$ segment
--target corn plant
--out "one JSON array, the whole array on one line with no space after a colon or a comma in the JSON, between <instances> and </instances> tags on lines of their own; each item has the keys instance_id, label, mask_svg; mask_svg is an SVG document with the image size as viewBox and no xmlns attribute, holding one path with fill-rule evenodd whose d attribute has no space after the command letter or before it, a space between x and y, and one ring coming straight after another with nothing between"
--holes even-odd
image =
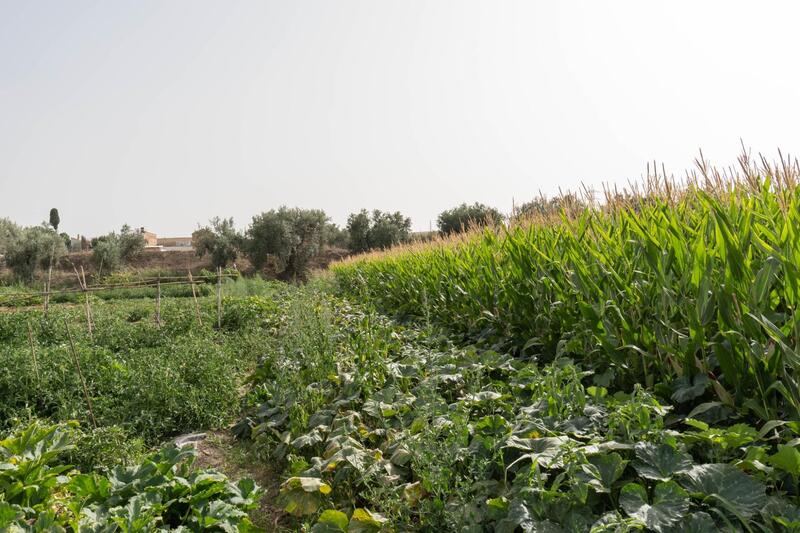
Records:
<instances>
[{"instance_id":1,"label":"corn plant","mask_svg":"<svg viewBox=\"0 0 800 533\"><path fill-rule=\"evenodd\" d=\"M465 237L359 257L333 266L342 293L365 299L384 312L409 318L432 321L465 340L491 343L545 361L561 356L573 357L589 367L611 372L618 385L676 383L705 376L716 400L734 407L745 407L763 420L800 416L800 386L798 379L800 324L797 309L800 286L800 192L795 185L796 166L774 167L765 164L761 167L744 166L745 177L726 181L706 169L709 185L690 184L680 193L669 187L622 203L591 207L572 216L514 224L504 229L479 231Z\"/></svg>"}]
</instances>

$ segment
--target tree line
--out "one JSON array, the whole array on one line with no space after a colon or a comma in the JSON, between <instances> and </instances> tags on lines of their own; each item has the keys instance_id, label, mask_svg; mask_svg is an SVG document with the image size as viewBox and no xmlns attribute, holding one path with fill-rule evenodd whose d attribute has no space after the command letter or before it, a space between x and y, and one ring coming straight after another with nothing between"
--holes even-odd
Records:
<instances>
[{"instance_id":1,"label":"tree line","mask_svg":"<svg viewBox=\"0 0 800 533\"><path fill-rule=\"evenodd\" d=\"M340 229L322 210L281 207L255 215L245 230L237 231L232 218L214 218L193 233L194 248L199 256L208 256L214 267L225 267L234 264L238 256L245 256L257 272L269 265L282 279L302 279L306 276L312 261L326 247L346 250L350 253L361 253L389 248L412 240L411 219L398 212L364 209L349 215L346 225ZM57 208L50 211L49 221L37 226L23 228L6 218L0 218L0 254L17 279L26 282L33 281L37 269L48 269L71 249L71 238L65 233L59 233L60 218ZM79 243L79 249L92 251L91 260L99 274L111 272L132 261L145 249L144 234L124 224L119 232L113 232ZM437 218L437 232L429 232L424 237L452 235L478 226L503 224L505 217L498 209L480 203L468 204L464 203L440 213ZM546 215L566 209L582 208L586 205L573 194L547 200L543 197L521 205L511 217Z\"/></svg>"},{"instance_id":2,"label":"tree line","mask_svg":"<svg viewBox=\"0 0 800 533\"><path fill-rule=\"evenodd\" d=\"M398 212L368 211L364 209L349 215L344 229L332 223L323 210L292 208L283 206L254 216L246 230L237 232L232 218L215 218L192 234L198 256L208 255L214 267L226 267L234 263L240 254L248 259L257 272L270 263L281 279L296 280L306 278L312 261L325 246L344 249L352 253L361 253L389 248L407 242L412 238L411 219ZM465 230L476 225L501 223L505 217L497 209L477 203L470 205L464 204L442 212L437 219L439 234L447 235Z\"/></svg>"},{"instance_id":3,"label":"tree line","mask_svg":"<svg viewBox=\"0 0 800 533\"><path fill-rule=\"evenodd\" d=\"M56 264L72 249L72 239L67 233L57 233L60 220L57 209L52 209L49 221L36 226L22 227L7 218L0 218L0 254L18 281L31 283L34 279L37 271L47 269ZM94 238L89 241L82 237L77 246L82 250L92 250L91 260L99 272L109 272L134 259L145 247L144 236L125 224L119 233L114 232Z\"/></svg>"}]
</instances>

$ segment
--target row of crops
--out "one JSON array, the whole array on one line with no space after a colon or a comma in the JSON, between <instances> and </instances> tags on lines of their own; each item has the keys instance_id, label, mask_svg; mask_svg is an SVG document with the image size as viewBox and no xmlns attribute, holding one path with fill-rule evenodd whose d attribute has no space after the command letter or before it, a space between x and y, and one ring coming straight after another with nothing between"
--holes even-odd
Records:
<instances>
[{"instance_id":1,"label":"row of crops","mask_svg":"<svg viewBox=\"0 0 800 533\"><path fill-rule=\"evenodd\" d=\"M490 340L518 354L546 360L559 356L573 357L589 368L612 372L615 383L626 388L637 382L650 388L674 383L679 378L692 385L707 383L717 401L763 419L796 418L800 412L800 391L795 371L800 363L796 349L800 324L796 310L800 296L800 189L773 190L767 182L749 191L715 195L696 190L673 203L654 198L640 202L636 210L588 211L577 219L553 225L516 226L502 233L486 232L455 246L437 246L374 260L357 261L337 268L337 278L347 293L362 295L386 312L434 321L471 340Z\"/></svg>"},{"instance_id":2,"label":"row of crops","mask_svg":"<svg viewBox=\"0 0 800 533\"><path fill-rule=\"evenodd\" d=\"M234 428L240 438L253 442L264 460L284 466L280 502L288 514L286 528L318 531L636 531L715 531L721 529L792 530L798 527L796 441L800 427L795 421L775 421L764 424L738 416L711 401L699 403L687 417L679 404L638 384L626 391L612 385L609 378L564 357L545 364L497 351L457 345L434 328L399 325L386 317L324 294L302 291L283 301L271 329L271 343L252 379L248 400L252 413Z\"/></svg>"},{"instance_id":3,"label":"row of crops","mask_svg":"<svg viewBox=\"0 0 800 533\"><path fill-rule=\"evenodd\" d=\"M109 532L198 531L255 531L247 512L257 507L262 493L252 480L243 479L235 484L215 470L193 468L193 450L166 447L130 466L119 466L109 471L90 471L83 473L62 460L78 447L74 434L74 423L50 425L34 422L0 441L0 530L11 532Z\"/></svg>"},{"instance_id":4,"label":"row of crops","mask_svg":"<svg viewBox=\"0 0 800 533\"><path fill-rule=\"evenodd\" d=\"M154 303L140 298L107 302L93 296L93 329L88 328L83 307L55 305L46 316L38 309L0 311L0 531L146 532L168 530L197 531L256 531L249 514L259 506L263 491L247 478L234 482L215 470L194 467L192 450L175 448L170 441L179 434L203 430L224 429L237 419L241 408L239 386L255 365L257 356L266 346L263 332L244 324L261 321L265 308L256 311L242 304L235 292L281 293L278 286L242 280L228 284L231 296L225 303L221 329L216 327L216 298L201 298L199 316L191 298L163 298L159 320L155 319Z\"/></svg>"},{"instance_id":5,"label":"row of crops","mask_svg":"<svg viewBox=\"0 0 800 533\"><path fill-rule=\"evenodd\" d=\"M797 530L800 526L798 482L800 475L800 405L797 302L800 291L800 193L794 187L756 180L718 191L691 190L668 200L653 196L616 209L590 211L546 225L532 224L478 233L459 240L358 258L333 268L339 293L408 324L406 328L337 300L310 305L276 332L273 348L256 375L252 394L264 401L241 432L287 463L286 506L300 521L323 531L346 531L353 516L369 513L381 528L476 531L626 531Z\"/></svg>"}]
</instances>

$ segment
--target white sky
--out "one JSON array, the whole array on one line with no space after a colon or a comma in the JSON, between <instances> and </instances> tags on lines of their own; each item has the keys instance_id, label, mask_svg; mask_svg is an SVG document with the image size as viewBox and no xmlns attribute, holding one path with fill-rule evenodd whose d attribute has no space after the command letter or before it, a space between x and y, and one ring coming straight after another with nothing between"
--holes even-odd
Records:
<instances>
[{"instance_id":1,"label":"white sky","mask_svg":"<svg viewBox=\"0 0 800 533\"><path fill-rule=\"evenodd\" d=\"M59 207L64 231L91 235L117 229L125 222L164 234L187 234L214 215L232 216L242 228L254 214L283 204L322 208L339 224L360 207L399 210L412 217L415 229L426 229L438 212L461 202L482 201L509 212L513 196L519 203L542 191L628 180L643 175L646 162L656 159L678 174L691 165L699 147L715 162L733 164L741 137L752 150L776 157L778 147L794 154L800 147L799 4L795 2L679 1L415 1L411 0L315 1L0 1L0 213L26 225L42 222L52 206Z\"/></svg>"}]
</instances>

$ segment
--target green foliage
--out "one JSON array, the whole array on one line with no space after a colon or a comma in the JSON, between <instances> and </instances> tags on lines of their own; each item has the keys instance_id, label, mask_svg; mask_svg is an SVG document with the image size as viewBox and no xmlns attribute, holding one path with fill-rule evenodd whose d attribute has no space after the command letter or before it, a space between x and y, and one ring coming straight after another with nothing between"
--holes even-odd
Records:
<instances>
[{"instance_id":1,"label":"green foliage","mask_svg":"<svg viewBox=\"0 0 800 533\"><path fill-rule=\"evenodd\" d=\"M252 481L246 479L234 484L223 475L213 470L196 470L192 468L193 452L189 449L179 450L173 447L167 447L138 464L128 467L116 467L107 474L80 473L59 460L73 448L69 426L32 423L0 442L0 531L124 531L129 532L166 531L181 528L186 531L256 531L246 513L256 507L261 491Z\"/></svg>"},{"instance_id":2,"label":"green foliage","mask_svg":"<svg viewBox=\"0 0 800 533\"><path fill-rule=\"evenodd\" d=\"M445 339L390 322L386 318L305 288L279 296L263 329L273 332L266 353L251 381L250 415L234 428L240 437L252 439L267 461L285 466L280 501L298 529L313 524L312 531L505 531L526 530L565 531L646 530L668 532L746 528L769 530L797 519L796 450L784 444L797 436L784 422L774 422L757 431L740 422L724 429L695 423L683 432L675 430L673 408L637 384L629 394L590 383L607 379L561 357L547 364L475 347L458 348ZM695 429L735 450L728 463L707 462L708 448Z\"/></svg>"},{"instance_id":3,"label":"green foliage","mask_svg":"<svg viewBox=\"0 0 800 533\"><path fill-rule=\"evenodd\" d=\"M51 261L55 263L66 251L64 243L60 236L54 231L44 226L35 226L17 230L7 230L11 237L6 246L5 257L5 262L14 273L18 280L29 283L33 281L37 268L47 268Z\"/></svg>"},{"instance_id":4,"label":"green foliage","mask_svg":"<svg viewBox=\"0 0 800 533\"><path fill-rule=\"evenodd\" d=\"M687 407L701 401L717 400L728 407L745 408L761 420L800 416L800 398L797 301L800 294L800 241L791 236L800 233L800 188L775 189L766 179L744 191L713 195L693 189L673 202L652 198L633 209L586 210L579 216L548 224L515 225L505 230L485 231L458 242L394 254L381 260L354 260L333 269L345 294L361 296L386 312L410 318L428 319L462 338L506 347L516 353L548 361L559 355L575 357L588 367L611 372L616 386L666 386Z\"/></svg>"},{"instance_id":5,"label":"green foliage","mask_svg":"<svg viewBox=\"0 0 800 533\"><path fill-rule=\"evenodd\" d=\"M455 341L510 352L516 356L511 387L524 376L536 383L542 371L569 358L595 374L570 395L540 403L535 397L512 409L529 417L506 420L511 426L531 428L537 436L530 443L518 438L512 446L524 455L507 457L497 467L505 472L499 493L491 495L493 513L507 513L493 527L497 530L544 527L556 523L568 529L621 530L643 528L657 531L738 529L792 529L800 525L798 426L793 421L800 415L797 300L800 293L800 240L800 188L775 186L765 177L725 192L692 189L664 200L654 196L596 211L562 204L556 217L551 205L530 206L532 221L474 234L462 240L344 263L334 268L339 289L395 316L418 321L431 330L441 326ZM580 407L585 420L577 422L573 413L563 427L548 421L561 405ZM493 369L491 389L502 403L505 378ZM553 447L556 435L594 444ZM521 493L519 474L527 463L534 465ZM591 456L612 451L620 457L599 462ZM548 365L537 370L520 368L522 360ZM442 453L423 470L431 470L449 454ZM452 476L445 476L441 486L458 486ZM420 456L433 453L440 436ZM517 399L524 394L518 387L510 389ZM549 386L552 395L564 385Z\"/></svg>"},{"instance_id":6,"label":"green foliage","mask_svg":"<svg viewBox=\"0 0 800 533\"><path fill-rule=\"evenodd\" d=\"M501 224L504 218L502 214L495 208L477 202L470 205L465 203L440 213L437 218L437 225L440 233L444 235L448 235L465 231L473 227L489 225L493 226Z\"/></svg>"},{"instance_id":7,"label":"green foliage","mask_svg":"<svg viewBox=\"0 0 800 533\"><path fill-rule=\"evenodd\" d=\"M238 330L249 327L262 321L266 324L270 321L277 310L274 300L258 296L251 296L244 298L226 297L223 308L222 322L222 327L228 330Z\"/></svg>"},{"instance_id":8,"label":"green foliage","mask_svg":"<svg viewBox=\"0 0 800 533\"><path fill-rule=\"evenodd\" d=\"M58 232L58 227L60 223L60 217L57 208L51 208L49 215L49 225L53 228L55 232Z\"/></svg>"},{"instance_id":9,"label":"green foliage","mask_svg":"<svg viewBox=\"0 0 800 533\"><path fill-rule=\"evenodd\" d=\"M371 214L362 209L359 213L352 214L348 217L347 230L349 237L349 248L351 252L360 253L375 249L386 249L406 242L410 239L411 220L398 212L391 213L374 210Z\"/></svg>"},{"instance_id":10,"label":"green foliage","mask_svg":"<svg viewBox=\"0 0 800 533\"><path fill-rule=\"evenodd\" d=\"M87 472L99 469L108 469L118 466L131 466L137 463L145 456L147 449L143 439L131 435L129 430L122 426L110 425L96 428L84 427L75 427L69 436L74 446L65 456L68 462L82 471Z\"/></svg>"},{"instance_id":11,"label":"green foliage","mask_svg":"<svg viewBox=\"0 0 800 533\"><path fill-rule=\"evenodd\" d=\"M121 264L121 252L119 239L117 235L113 233L93 239L91 260L101 276L103 272L112 272L118 269Z\"/></svg>"},{"instance_id":12,"label":"green foliage","mask_svg":"<svg viewBox=\"0 0 800 533\"><path fill-rule=\"evenodd\" d=\"M120 258L123 263L127 263L138 256L144 250L146 243L144 236L141 232L131 229L131 227L126 224L122 226L119 236L119 240Z\"/></svg>"},{"instance_id":13,"label":"green foliage","mask_svg":"<svg viewBox=\"0 0 800 533\"><path fill-rule=\"evenodd\" d=\"M15 240L20 232L22 231L20 227L9 219L7 218L0 218L0 255L4 255L6 252L11 242Z\"/></svg>"},{"instance_id":14,"label":"green foliage","mask_svg":"<svg viewBox=\"0 0 800 533\"><path fill-rule=\"evenodd\" d=\"M82 307L52 308L46 318L37 310L0 314L0 420L4 423L31 415L54 420L79 420L86 428L91 424L79 376L71 355L64 320L68 321L97 422L101 428L119 427L124 435L113 429L94 434L92 444L82 438L83 443L97 448L97 454L83 449L83 458L73 460L89 465L114 464L120 456L135 456L135 446L128 451L113 452L115 447L123 445L123 439L141 438L150 446L177 433L224 426L238 410L237 382L260 352L258 339L248 332L247 318L241 318L237 330L230 335L211 329L216 313L213 297L201 302L203 325L198 326L192 299L162 299L162 327L154 323L152 301L116 302L112 304L93 303L94 326L93 337L89 337ZM27 336L29 324L37 357L34 365ZM253 319L253 327L260 325L261 317Z\"/></svg>"},{"instance_id":15,"label":"green foliage","mask_svg":"<svg viewBox=\"0 0 800 533\"><path fill-rule=\"evenodd\" d=\"M122 264L127 263L134 259L144 250L146 242L143 234L126 224L121 227L120 233L112 232L92 240L92 261L97 268L100 275L104 273L114 273Z\"/></svg>"},{"instance_id":16,"label":"green foliage","mask_svg":"<svg viewBox=\"0 0 800 533\"><path fill-rule=\"evenodd\" d=\"M241 237L235 228L233 218L223 219L216 217L211 219L209 225L201 228L194 232L192 237L198 257L209 254L214 268L224 268L236 260L241 243Z\"/></svg>"},{"instance_id":17,"label":"green foliage","mask_svg":"<svg viewBox=\"0 0 800 533\"><path fill-rule=\"evenodd\" d=\"M342 248L347 249L350 245L350 237L347 229L343 229L332 223L328 223L325 227L323 240L326 245L337 248Z\"/></svg>"},{"instance_id":18,"label":"green foliage","mask_svg":"<svg viewBox=\"0 0 800 533\"><path fill-rule=\"evenodd\" d=\"M310 261L322 248L329 220L323 211L283 207L276 210L270 210L254 217L246 233L244 247L246 253L256 270L262 269L270 257L275 259L282 278L287 280L306 279Z\"/></svg>"}]
</instances>

